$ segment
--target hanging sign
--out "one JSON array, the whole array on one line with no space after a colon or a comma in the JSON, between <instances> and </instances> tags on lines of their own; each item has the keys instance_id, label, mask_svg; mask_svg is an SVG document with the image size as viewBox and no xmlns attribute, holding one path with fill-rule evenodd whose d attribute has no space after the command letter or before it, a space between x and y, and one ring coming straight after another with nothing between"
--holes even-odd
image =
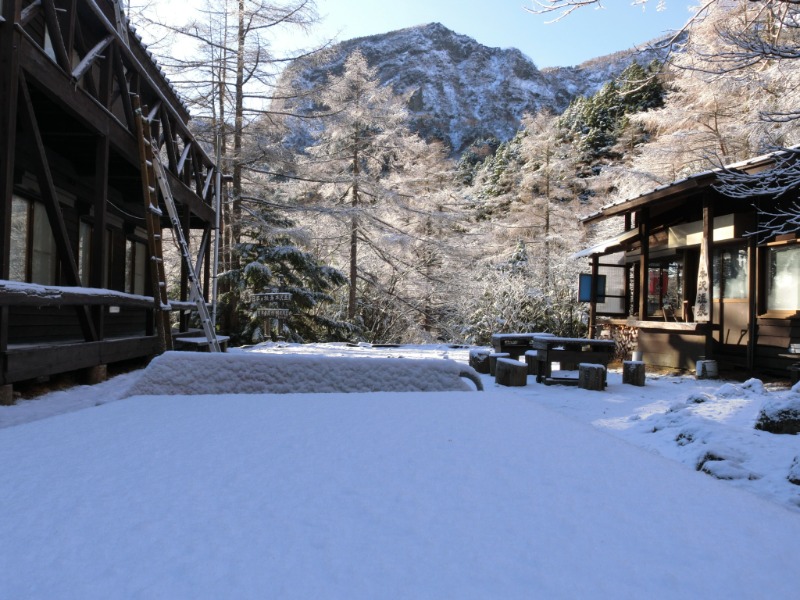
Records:
<instances>
[{"instance_id":1,"label":"hanging sign","mask_svg":"<svg viewBox=\"0 0 800 600\"><path fill-rule=\"evenodd\" d=\"M710 312L709 291L710 281L706 248L707 244L702 243L697 279L697 293L694 308L694 318L695 322L707 323L710 319Z\"/></svg>"},{"instance_id":2,"label":"hanging sign","mask_svg":"<svg viewBox=\"0 0 800 600\"><path fill-rule=\"evenodd\" d=\"M257 293L253 296L264 302L287 302L291 301L292 295L291 293L270 292L272 293Z\"/></svg>"}]
</instances>

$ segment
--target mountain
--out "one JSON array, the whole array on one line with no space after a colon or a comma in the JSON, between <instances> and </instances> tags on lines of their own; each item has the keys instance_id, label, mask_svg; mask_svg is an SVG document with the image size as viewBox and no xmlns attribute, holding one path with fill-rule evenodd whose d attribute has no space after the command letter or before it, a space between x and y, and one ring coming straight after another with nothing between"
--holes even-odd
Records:
<instances>
[{"instance_id":1,"label":"mountain","mask_svg":"<svg viewBox=\"0 0 800 600\"><path fill-rule=\"evenodd\" d=\"M505 141L517 133L522 115L546 108L557 113L563 111L575 96L593 94L605 83L620 73L635 59L645 65L658 56L654 50L620 52L573 67L539 70L529 58L516 48L489 48L467 36L455 33L438 22L338 43L319 60L296 60L282 76L305 90L323 82L329 73L340 73L346 57L357 48L361 51L371 66L376 67L382 83L393 87L395 93L404 97L413 116L413 126L423 137L443 139L457 153L479 138L492 136Z\"/></svg>"}]
</instances>

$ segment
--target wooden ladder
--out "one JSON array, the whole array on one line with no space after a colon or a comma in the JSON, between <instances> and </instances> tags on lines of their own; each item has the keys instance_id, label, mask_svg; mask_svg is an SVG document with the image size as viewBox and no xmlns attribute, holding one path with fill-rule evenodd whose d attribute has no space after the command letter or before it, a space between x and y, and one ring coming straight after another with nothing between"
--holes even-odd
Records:
<instances>
[{"instance_id":1,"label":"wooden ladder","mask_svg":"<svg viewBox=\"0 0 800 600\"><path fill-rule=\"evenodd\" d=\"M132 95L137 129L146 225L148 240L148 249L150 257L150 274L155 303L155 321L162 351L173 349L170 321L169 317L171 308L167 294L166 279L163 258L161 218L163 214L159 207L154 164L156 164L149 120L144 117L138 95Z\"/></svg>"}]
</instances>

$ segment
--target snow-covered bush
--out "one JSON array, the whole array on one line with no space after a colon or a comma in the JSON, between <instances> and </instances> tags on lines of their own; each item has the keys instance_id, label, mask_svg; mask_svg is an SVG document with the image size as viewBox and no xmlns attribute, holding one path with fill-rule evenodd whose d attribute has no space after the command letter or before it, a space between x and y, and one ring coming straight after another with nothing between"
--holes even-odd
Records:
<instances>
[{"instance_id":1,"label":"snow-covered bush","mask_svg":"<svg viewBox=\"0 0 800 600\"><path fill-rule=\"evenodd\" d=\"M790 395L784 399L769 400L765 402L759 414L755 427L757 429L780 434L796 434L800 432L800 392L796 384Z\"/></svg>"}]
</instances>

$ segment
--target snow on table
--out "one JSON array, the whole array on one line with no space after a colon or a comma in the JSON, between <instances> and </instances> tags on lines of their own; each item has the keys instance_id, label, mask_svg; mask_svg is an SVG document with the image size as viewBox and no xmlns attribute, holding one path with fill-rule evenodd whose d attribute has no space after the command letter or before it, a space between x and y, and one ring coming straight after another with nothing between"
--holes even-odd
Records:
<instances>
[{"instance_id":1,"label":"snow on table","mask_svg":"<svg viewBox=\"0 0 800 600\"><path fill-rule=\"evenodd\" d=\"M0 441L3 517L0 521L0 589L7 598L546 598L718 598L793 597L800 583L800 516L638 448L521 397L504 393L259 395L140 396L3 430Z\"/></svg>"},{"instance_id":2,"label":"snow on table","mask_svg":"<svg viewBox=\"0 0 800 600\"><path fill-rule=\"evenodd\" d=\"M451 360L439 359L370 358L248 353L206 353L166 352L152 361L129 390L128 395L250 393L264 394L400 391L412 392L465 391L475 390L476 385L467 383L464 376L482 386L479 375L470 367Z\"/></svg>"}]
</instances>

